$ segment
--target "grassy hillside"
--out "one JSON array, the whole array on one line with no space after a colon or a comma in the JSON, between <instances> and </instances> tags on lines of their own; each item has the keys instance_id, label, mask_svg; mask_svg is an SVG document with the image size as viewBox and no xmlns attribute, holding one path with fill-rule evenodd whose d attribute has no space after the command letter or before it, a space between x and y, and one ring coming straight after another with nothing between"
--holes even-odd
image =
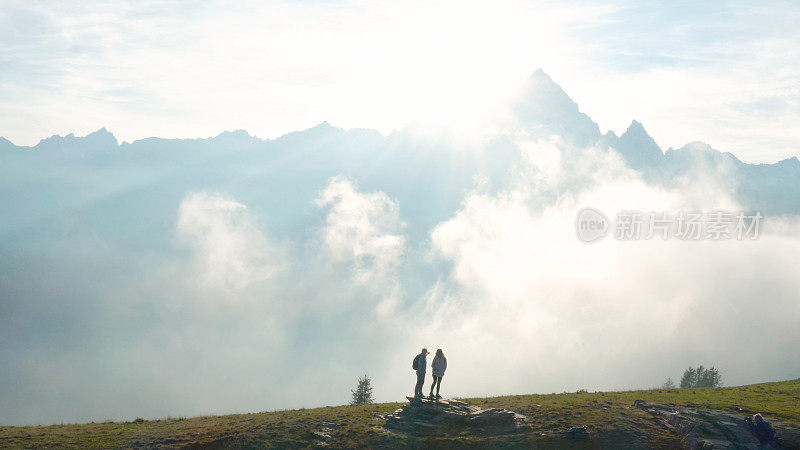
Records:
<instances>
[{"instance_id":1,"label":"grassy hillside","mask_svg":"<svg viewBox=\"0 0 800 450\"><path fill-rule=\"evenodd\" d=\"M646 413L628 408L637 398L655 403L683 405L704 409L723 409L745 414L757 412L785 421L800 424L800 379L794 380L737 387L538 395L525 395L464 399L469 403L483 407L496 407L510 409L528 416L532 425L517 435L500 437L463 431L456 434L446 432L413 437L392 434L381 429L382 421L374 415L389 413L400 407L398 403L335 407L183 419L42 426L0 427L0 447L144 447L157 446L198 448L207 447L303 447L324 443L337 447L368 446L426 446L481 445L570 447L623 446L675 448L681 441ZM586 425L593 436L589 441L573 441L565 437L564 431L570 427ZM320 426L324 422L337 424L329 432Z\"/></svg>"}]
</instances>

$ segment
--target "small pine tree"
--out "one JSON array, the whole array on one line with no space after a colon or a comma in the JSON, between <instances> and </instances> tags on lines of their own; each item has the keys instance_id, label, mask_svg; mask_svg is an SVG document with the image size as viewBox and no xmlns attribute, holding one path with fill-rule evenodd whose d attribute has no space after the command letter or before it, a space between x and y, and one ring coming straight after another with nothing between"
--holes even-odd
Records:
<instances>
[{"instance_id":1,"label":"small pine tree","mask_svg":"<svg viewBox=\"0 0 800 450\"><path fill-rule=\"evenodd\" d=\"M690 366L683 374L680 383L680 388L690 388L695 387L697 380L697 373L695 369Z\"/></svg>"},{"instance_id":2,"label":"small pine tree","mask_svg":"<svg viewBox=\"0 0 800 450\"><path fill-rule=\"evenodd\" d=\"M675 383L674 382L670 377L663 383L662 388L663 389L675 389L676 387Z\"/></svg>"},{"instance_id":3,"label":"small pine tree","mask_svg":"<svg viewBox=\"0 0 800 450\"><path fill-rule=\"evenodd\" d=\"M351 405L363 404L367 404L375 402L372 395L371 379L365 374L364 376L358 378L357 386L355 390L351 390L352 396Z\"/></svg>"}]
</instances>

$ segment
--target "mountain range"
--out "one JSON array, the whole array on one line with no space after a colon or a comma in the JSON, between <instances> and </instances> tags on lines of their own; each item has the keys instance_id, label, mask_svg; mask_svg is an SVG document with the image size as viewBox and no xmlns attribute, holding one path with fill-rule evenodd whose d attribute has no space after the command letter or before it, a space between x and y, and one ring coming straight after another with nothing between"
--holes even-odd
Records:
<instances>
[{"instance_id":1,"label":"mountain range","mask_svg":"<svg viewBox=\"0 0 800 450\"><path fill-rule=\"evenodd\" d=\"M291 196L307 205L328 178L341 174L355 178L363 188L383 191L400 200L405 212L423 231L454 210L476 175L489 171L499 177L516 157L513 146L496 141L483 152L463 152L452 140L420 137L411 126L384 137L375 130L359 129L343 130L324 122L309 129L290 133L276 139L259 139L240 129L204 139L174 139L148 138L121 144L105 127L82 138L72 135L47 137L32 147L19 147L0 137L0 202L8 213L0 225L0 236L32 226L64 208L85 207L105 199L122 204L150 189L180 195L190 189L223 189L247 197L258 191L264 206L290 230L297 223L291 218L305 207L286 203ZM769 214L800 213L800 162L796 156L773 164L747 164L730 153L718 151L701 142L692 142L678 149L662 150L636 119L620 137L610 131L602 135L599 126L540 68L526 81L510 105L514 122L533 136L557 135L579 147L598 146L618 152L628 166L640 172L647 181L666 184L678 183L684 176L725 175L740 202L747 208Z\"/></svg>"}]
</instances>

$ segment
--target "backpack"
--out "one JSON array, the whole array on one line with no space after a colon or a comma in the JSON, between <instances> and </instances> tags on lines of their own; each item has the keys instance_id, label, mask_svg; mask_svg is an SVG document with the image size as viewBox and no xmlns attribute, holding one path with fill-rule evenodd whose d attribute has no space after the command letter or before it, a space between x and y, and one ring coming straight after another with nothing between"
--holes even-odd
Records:
<instances>
[{"instance_id":1,"label":"backpack","mask_svg":"<svg viewBox=\"0 0 800 450\"><path fill-rule=\"evenodd\" d=\"M764 437L767 438L767 442L771 441L776 438L776 434L772 426L767 422L768 426Z\"/></svg>"},{"instance_id":2,"label":"backpack","mask_svg":"<svg viewBox=\"0 0 800 450\"><path fill-rule=\"evenodd\" d=\"M412 369L414 370L418 370L419 364L419 359L420 355L419 354L415 356L415 357L412 364Z\"/></svg>"}]
</instances>

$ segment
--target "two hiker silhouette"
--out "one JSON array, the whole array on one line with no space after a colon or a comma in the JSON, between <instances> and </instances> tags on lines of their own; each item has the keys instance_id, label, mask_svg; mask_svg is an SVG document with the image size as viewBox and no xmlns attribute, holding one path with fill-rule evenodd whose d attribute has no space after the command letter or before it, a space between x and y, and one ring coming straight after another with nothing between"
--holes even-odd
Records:
<instances>
[{"instance_id":1,"label":"two hiker silhouette","mask_svg":"<svg viewBox=\"0 0 800 450\"><path fill-rule=\"evenodd\" d=\"M433 381L431 386L429 398L434 398L433 390L436 386L436 398L441 398L439 392L442 378L447 367L447 360L441 349L437 349L436 354L431 364ZM423 397L423 388L427 365L427 356L430 352L424 347L419 354L415 356L412 365L412 369L415 370L417 377L414 393L414 397Z\"/></svg>"}]
</instances>

